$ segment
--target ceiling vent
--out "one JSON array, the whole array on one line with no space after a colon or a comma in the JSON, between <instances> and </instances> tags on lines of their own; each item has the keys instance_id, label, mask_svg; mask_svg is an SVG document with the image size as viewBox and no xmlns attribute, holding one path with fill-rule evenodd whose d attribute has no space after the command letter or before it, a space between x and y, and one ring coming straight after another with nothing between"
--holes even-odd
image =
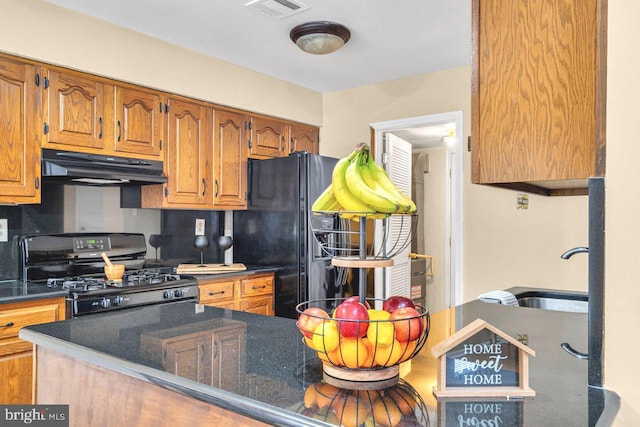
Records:
<instances>
[{"instance_id":1,"label":"ceiling vent","mask_svg":"<svg viewBox=\"0 0 640 427\"><path fill-rule=\"evenodd\" d=\"M245 6L269 16L276 19L282 19L303 11L309 9L309 6L295 0L254 0L245 4Z\"/></svg>"}]
</instances>

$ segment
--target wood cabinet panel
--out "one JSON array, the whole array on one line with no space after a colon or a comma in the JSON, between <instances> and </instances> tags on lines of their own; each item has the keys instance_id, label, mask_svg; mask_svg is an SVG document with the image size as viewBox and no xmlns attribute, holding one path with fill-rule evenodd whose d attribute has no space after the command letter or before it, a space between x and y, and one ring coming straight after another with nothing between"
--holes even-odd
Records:
<instances>
[{"instance_id":1,"label":"wood cabinet panel","mask_svg":"<svg viewBox=\"0 0 640 427\"><path fill-rule=\"evenodd\" d=\"M231 207L237 209L247 209L247 179L248 147L245 126L247 119L245 114L222 110L216 110L215 114L214 161L215 166L214 175L215 184L214 205L221 207Z\"/></svg>"},{"instance_id":2,"label":"wood cabinet panel","mask_svg":"<svg viewBox=\"0 0 640 427\"><path fill-rule=\"evenodd\" d=\"M314 154L319 154L319 129L315 127L296 124L291 124L289 130L289 153L298 152L306 152Z\"/></svg>"},{"instance_id":3,"label":"wood cabinet panel","mask_svg":"<svg viewBox=\"0 0 640 427\"><path fill-rule=\"evenodd\" d=\"M225 302L229 300L233 300L235 296L234 291L236 284L236 280L224 280L226 281L215 282L207 284L199 284L199 299L200 303L217 305L216 302Z\"/></svg>"},{"instance_id":4,"label":"wood cabinet panel","mask_svg":"<svg viewBox=\"0 0 640 427\"><path fill-rule=\"evenodd\" d=\"M115 127L114 131L115 145L115 151L127 154L142 154L160 158L162 153L162 142L164 138L164 126L165 108L164 97L158 92L151 92L125 87L115 87Z\"/></svg>"},{"instance_id":5,"label":"wood cabinet panel","mask_svg":"<svg viewBox=\"0 0 640 427\"><path fill-rule=\"evenodd\" d=\"M33 346L30 342L18 339L18 332L23 327L40 323L50 322L65 319L65 305L64 298L47 299L0 304L0 379L0 402L4 404L32 404L32 383L33 363L32 350Z\"/></svg>"},{"instance_id":6,"label":"wood cabinet panel","mask_svg":"<svg viewBox=\"0 0 640 427\"><path fill-rule=\"evenodd\" d=\"M109 148L108 141L105 131L110 130L112 117L106 117L104 105L105 92L113 88L97 80L92 79L85 75L54 69L48 69L47 107L45 112L46 122L46 134L45 147L89 152Z\"/></svg>"},{"instance_id":7,"label":"wood cabinet panel","mask_svg":"<svg viewBox=\"0 0 640 427\"><path fill-rule=\"evenodd\" d=\"M595 0L581 2L569 1L530 2L525 0L506 2L496 0L473 0L472 121L472 179L474 183L504 184L527 183L548 188L583 186L588 177L604 175L604 87L602 83L605 43L603 34L605 1Z\"/></svg>"},{"instance_id":8,"label":"wood cabinet panel","mask_svg":"<svg viewBox=\"0 0 640 427\"><path fill-rule=\"evenodd\" d=\"M162 365L167 372L202 383L235 392L239 391L244 381L245 372L246 324L238 321L227 319L213 319L211 320L146 333L141 336L140 350L142 357Z\"/></svg>"},{"instance_id":9,"label":"wood cabinet panel","mask_svg":"<svg viewBox=\"0 0 640 427\"><path fill-rule=\"evenodd\" d=\"M212 139L213 109L200 104L179 100L169 99L168 126L168 146L165 164L169 181L167 185L168 190L167 203L172 204L198 206L211 204L213 199L212 194Z\"/></svg>"},{"instance_id":10,"label":"wood cabinet panel","mask_svg":"<svg viewBox=\"0 0 640 427\"><path fill-rule=\"evenodd\" d=\"M258 158L282 157L289 154L287 150L288 132L288 125L284 122L277 119L262 117L251 117L250 122L251 136L249 148L249 156Z\"/></svg>"},{"instance_id":11,"label":"wood cabinet panel","mask_svg":"<svg viewBox=\"0 0 640 427\"><path fill-rule=\"evenodd\" d=\"M0 118L0 154L0 203L40 203L40 140L42 133L43 114L41 102L42 93L39 87L41 83L41 69L31 64L0 56Z\"/></svg>"},{"instance_id":12,"label":"wood cabinet panel","mask_svg":"<svg viewBox=\"0 0 640 427\"><path fill-rule=\"evenodd\" d=\"M274 273L264 273L266 274L246 275L238 275L233 277L233 279L228 278L214 279L203 279L199 280L199 303L206 305L243 311L267 315L274 315L273 305L274 295ZM227 295L231 293L230 286L233 285L233 298L231 301ZM224 290L225 294L219 293Z\"/></svg>"}]
</instances>

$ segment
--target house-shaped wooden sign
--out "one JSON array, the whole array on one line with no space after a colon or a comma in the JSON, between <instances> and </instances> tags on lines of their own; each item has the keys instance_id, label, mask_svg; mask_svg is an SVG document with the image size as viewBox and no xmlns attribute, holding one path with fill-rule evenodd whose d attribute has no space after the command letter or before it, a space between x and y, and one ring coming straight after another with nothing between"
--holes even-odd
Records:
<instances>
[{"instance_id":1,"label":"house-shaped wooden sign","mask_svg":"<svg viewBox=\"0 0 640 427\"><path fill-rule=\"evenodd\" d=\"M437 385L433 391L436 397L530 397L535 396L535 391L529 387L529 356L535 356L535 351L481 319L477 319L432 348L433 355L438 359L437 372Z\"/></svg>"}]
</instances>

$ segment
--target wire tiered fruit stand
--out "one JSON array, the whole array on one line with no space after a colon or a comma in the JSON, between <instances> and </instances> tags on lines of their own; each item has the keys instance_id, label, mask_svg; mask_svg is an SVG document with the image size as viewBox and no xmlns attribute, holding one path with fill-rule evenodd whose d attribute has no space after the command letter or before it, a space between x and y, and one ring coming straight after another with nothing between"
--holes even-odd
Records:
<instances>
[{"instance_id":1,"label":"wire tiered fruit stand","mask_svg":"<svg viewBox=\"0 0 640 427\"><path fill-rule=\"evenodd\" d=\"M304 313L308 308L321 307L332 311L345 299L337 298L302 302L297 307L300 320L303 315L315 317L314 322L322 326L311 331L300 328L306 345L316 351L323 364L324 381L334 386L354 390L374 390L395 386L399 380L399 365L415 356L424 347L429 331L430 321L428 309L417 304L414 308L418 314L409 317L360 320L349 320ZM322 212L315 211L310 217L310 227L323 252L332 258L332 265L338 268L354 268L359 270L357 295L352 296L367 307L381 307L384 300L366 297L367 285L366 270L373 268L387 268L393 266L393 257L406 248L410 244L415 215L405 214L394 214L402 227L407 226L405 233L400 233L391 244L384 244L390 239L389 227L384 233L383 243L377 253L373 247L370 254L367 250L367 239L368 213ZM366 335L357 332L355 340L342 338L339 333L337 348L335 334L336 329L340 331L344 328L351 327L357 330L366 329ZM355 219L358 223L357 230L351 229Z\"/></svg>"}]
</instances>

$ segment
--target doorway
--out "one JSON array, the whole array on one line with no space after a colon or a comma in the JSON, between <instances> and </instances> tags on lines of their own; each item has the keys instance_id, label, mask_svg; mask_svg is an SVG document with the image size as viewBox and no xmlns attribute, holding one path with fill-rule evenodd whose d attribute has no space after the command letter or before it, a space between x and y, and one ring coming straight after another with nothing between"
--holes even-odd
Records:
<instances>
[{"instance_id":1,"label":"doorway","mask_svg":"<svg viewBox=\"0 0 640 427\"><path fill-rule=\"evenodd\" d=\"M462 285L463 199L462 195L463 153L463 135L462 110L444 113L369 124L373 130L376 161L380 164L385 165L390 162L392 153L386 151L385 139L389 133L410 143L413 153L430 153L427 170L431 170L434 175L425 174L425 188L437 181L439 195L431 197L425 192L423 211L423 221L427 226L420 226L418 232L423 234L425 243L425 251L433 251L435 275L426 277L426 298L428 310L435 312L462 303ZM385 278L383 272L375 271L375 290L385 289ZM426 213L431 214L435 221L441 221L442 232L433 232L439 227L431 227ZM440 171L437 179L435 171ZM384 297L378 293L377 297Z\"/></svg>"}]
</instances>

